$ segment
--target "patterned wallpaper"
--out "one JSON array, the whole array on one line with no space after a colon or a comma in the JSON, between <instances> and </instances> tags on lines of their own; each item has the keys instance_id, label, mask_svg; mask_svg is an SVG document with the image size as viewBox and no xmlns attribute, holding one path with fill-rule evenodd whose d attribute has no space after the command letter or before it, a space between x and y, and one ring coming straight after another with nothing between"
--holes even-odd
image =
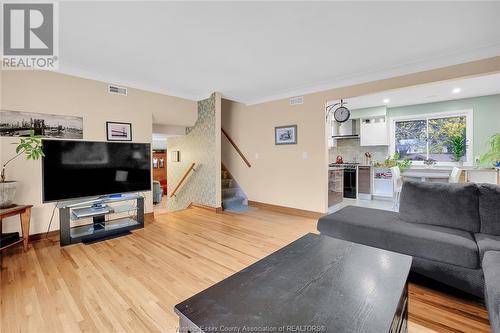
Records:
<instances>
[{"instance_id":1,"label":"patterned wallpaper","mask_svg":"<svg viewBox=\"0 0 500 333\"><path fill-rule=\"evenodd\" d=\"M173 190L191 163L196 163L195 168L196 172L191 173L177 193L173 198L167 197L167 208L172 211L186 208L191 202L208 206L216 207L216 188L221 184L217 184L216 175L221 166L216 164L216 133L221 130L216 128L216 94L214 93L207 99L198 102L198 118L194 126L186 129L186 135L178 137L171 137L167 139L168 163L167 176L169 195ZM170 152L176 150L180 151L180 162L171 162Z\"/></svg>"}]
</instances>

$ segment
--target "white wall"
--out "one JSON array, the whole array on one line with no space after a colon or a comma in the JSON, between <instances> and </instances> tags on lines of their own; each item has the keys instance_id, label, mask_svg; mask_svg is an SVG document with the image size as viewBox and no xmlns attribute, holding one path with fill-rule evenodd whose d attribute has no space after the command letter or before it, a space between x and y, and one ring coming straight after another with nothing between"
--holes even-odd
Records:
<instances>
[{"instance_id":1,"label":"white wall","mask_svg":"<svg viewBox=\"0 0 500 333\"><path fill-rule=\"evenodd\" d=\"M193 116L189 113L196 109L196 102L130 88L127 96L111 95L107 93L107 83L79 78L47 71L3 71L1 77L1 109L6 110L80 116L83 117L83 140L106 141L106 121L120 121L132 123L133 142L151 143L153 113L164 114L169 124L182 125L189 122ZM16 195L16 202L22 204L33 204L30 234L46 232L54 204L42 204L42 190L41 161L27 161L20 157L8 165L7 178L18 181L18 189ZM1 137L0 142L0 160L4 162L15 153L15 147L12 143L17 142L18 138ZM19 230L17 217L13 217L3 222L5 232ZM153 212L151 193L146 193L146 212ZM57 210L50 230L59 229Z\"/></svg>"}]
</instances>

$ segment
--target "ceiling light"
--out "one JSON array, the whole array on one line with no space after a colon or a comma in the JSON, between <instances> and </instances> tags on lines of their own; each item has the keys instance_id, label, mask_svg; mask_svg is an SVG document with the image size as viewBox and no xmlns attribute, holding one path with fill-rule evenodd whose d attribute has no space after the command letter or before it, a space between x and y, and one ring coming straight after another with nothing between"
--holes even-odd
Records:
<instances>
[{"instance_id":1,"label":"ceiling light","mask_svg":"<svg viewBox=\"0 0 500 333\"><path fill-rule=\"evenodd\" d=\"M389 98L385 98L383 101L384 104L388 104L390 101L390 99Z\"/></svg>"},{"instance_id":2,"label":"ceiling light","mask_svg":"<svg viewBox=\"0 0 500 333\"><path fill-rule=\"evenodd\" d=\"M461 92L461 88L457 88L459 87L455 88L452 90L452 93L456 94Z\"/></svg>"}]
</instances>

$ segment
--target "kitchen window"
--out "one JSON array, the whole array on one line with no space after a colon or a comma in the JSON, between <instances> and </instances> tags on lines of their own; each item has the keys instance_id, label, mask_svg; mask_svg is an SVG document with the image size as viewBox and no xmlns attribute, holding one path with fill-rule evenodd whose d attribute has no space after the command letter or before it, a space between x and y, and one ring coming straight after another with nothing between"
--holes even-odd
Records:
<instances>
[{"instance_id":1,"label":"kitchen window","mask_svg":"<svg viewBox=\"0 0 500 333\"><path fill-rule=\"evenodd\" d=\"M466 148L461 160L465 164L472 164L472 110L464 110L466 111L447 112L432 114L426 114L391 118L391 145L390 147L392 154L399 153L401 159L409 159L418 164L426 159L434 161L438 164L444 165L453 163L452 145L450 141L452 138L463 137L466 143Z\"/></svg>"}]
</instances>

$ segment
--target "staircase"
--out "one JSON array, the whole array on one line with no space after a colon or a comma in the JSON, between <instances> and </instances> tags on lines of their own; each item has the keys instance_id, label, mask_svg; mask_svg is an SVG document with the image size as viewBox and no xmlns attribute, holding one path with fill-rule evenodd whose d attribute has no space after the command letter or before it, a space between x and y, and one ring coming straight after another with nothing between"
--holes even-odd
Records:
<instances>
[{"instance_id":1,"label":"staircase","mask_svg":"<svg viewBox=\"0 0 500 333\"><path fill-rule=\"evenodd\" d=\"M227 169L222 164L221 169L222 202L222 206L224 211L235 212L245 212L254 210L254 208L248 206L248 200L246 196Z\"/></svg>"}]
</instances>

